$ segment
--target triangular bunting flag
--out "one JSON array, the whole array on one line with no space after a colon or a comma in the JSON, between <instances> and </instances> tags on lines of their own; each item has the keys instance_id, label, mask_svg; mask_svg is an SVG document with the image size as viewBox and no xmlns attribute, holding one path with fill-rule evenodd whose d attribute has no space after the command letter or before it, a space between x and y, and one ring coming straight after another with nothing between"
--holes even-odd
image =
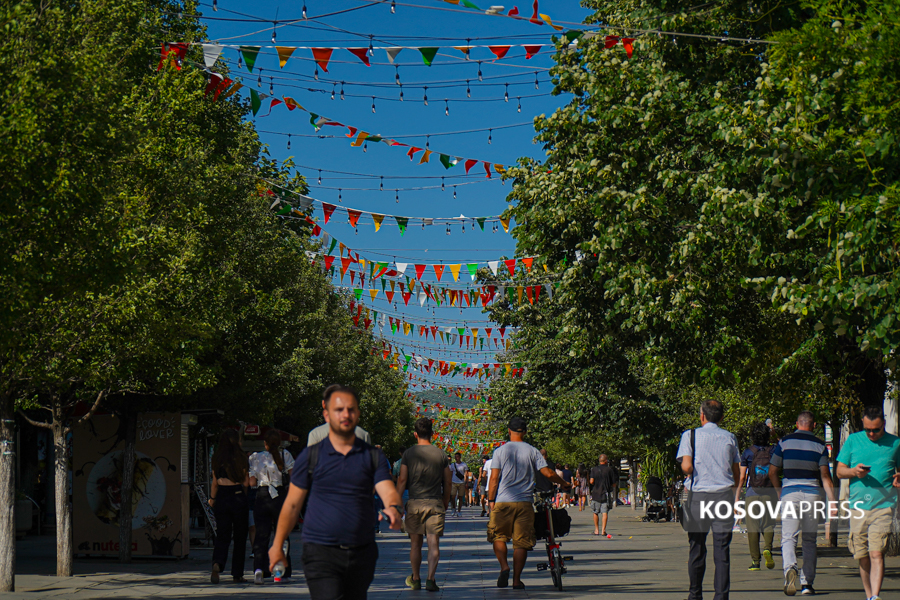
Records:
<instances>
[{"instance_id":1,"label":"triangular bunting flag","mask_svg":"<svg viewBox=\"0 0 900 600\"><path fill-rule=\"evenodd\" d=\"M256 116L261 106L261 100L257 91L251 88L250 93L251 91L251 107L253 115Z\"/></svg>"},{"instance_id":2,"label":"triangular bunting flag","mask_svg":"<svg viewBox=\"0 0 900 600\"><path fill-rule=\"evenodd\" d=\"M368 52L368 48L347 48L347 50L356 56L367 66L371 66L369 61Z\"/></svg>"},{"instance_id":3,"label":"triangular bunting flag","mask_svg":"<svg viewBox=\"0 0 900 600\"><path fill-rule=\"evenodd\" d=\"M468 174L469 171L471 167L475 165L478 161L474 159L470 159L466 160L464 165L466 174Z\"/></svg>"},{"instance_id":4,"label":"triangular bunting flag","mask_svg":"<svg viewBox=\"0 0 900 600\"><path fill-rule=\"evenodd\" d=\"M240 46L240 51L248 71L252 72L255 61L259 52L260 48L259 46Z\"/></svg>"},{"instance_id":5,"label":"triangular bunting flag","mask_svg":"<svg viewBox=\"0 0 900 600\"><path fill-rule=\"evenodd\" d=\"M633 52L633 44L635 40L632 38L622 38L622 44L626 52L627 58L631 59Z\"/></svg>"},{"instance_id":6,"label":"triangular bunting flag","mask_svg":"<svg viewBox=\"0 0 900 600\"><path fill-rule=\"evenodd\" d=\"M408 221L408 217L403 217L395 216L394 218L398 225L402 237L405 232L407 225Z\"/></svg>"},{"instance_id":7,"label":"triangular bunting flag","mask_svg":"<svg viewBox=\"0 0 900 600\"><path fill-rule=\"evenodd\" d=\"M525 45L524 48L526 52L526 59L529 59L536 55L541 49L541 45Z\"/></svg>"},{"instance_id":8,"label":"triangular bunting flag","mask_svg":"<svg viewBox=\"0 0 900 600\"><path fill-rule=\"evenodd\" d=\"M401 47L391 47L385 49L389 61L392 65L396 57L403 48Z\"/></svg>"},{"instance_id":9,"label":"triangular bunting flag","mask_svg":"<svg viewBox=\"0 0 900 600\"><path fill-rule=\"evenodd\" d=\"M488 265L494 276L496 276L498 271L499 261L490 261L489 260Z\"/></svg>"},{"instance_id":10,"label":"triangular bunting flag","mask_svg":"<svg viewBox=\"0 0 900 600\"><path fill-rule=\"evenodd\" d=\"M408 263L394 263L396 264L396 268L399 274L403 275L408 265ZM393 281L392 284L393 286Z\"/></svg>"},{"instance_id":11,"label":"triangular bunting flag","mask_svg":"<svg viewBox=\"0 0 900 600\"><path fill-rule=\"evenodd\" d=\"M510 48L510 46L489 46L489 48L495 55L497 59L502 59L506 55Z\"/></svg>"},{"instance_id":12,"label":"triangular bunting flag","mask_svg":"<svg viewBox=\"0 0 900 600\"><path fill-rule=\"evenodd\" d=\"M217 44L202 44L204 56L204 63L207 68L212 68L215 64L222 51L224 46Z\"/></svg>"},{"instance_id":13,"label":"triangular bunting flag","mask_svg":"<svg viewBox=\"0 0 900 600\"><path fill-rule=\"evenodd\" d=\"M440 281L443 273L444 267L444 265L440 265L436 264L433 267L438 281Z\"/></svg>"},{"instance_id":14,"label":"triangular bunting flag","mask_svg":"<svg viewBox=\"0 0 900 600\"><path fill-rule=\"evenodd\" d=\"M528 257L530 258L525 258L521 259L522 263L525 265L527 273L531 273L530 272L534 258L532 257Z\"/></svg>"},{"instance_id":15,"label":"triangular bunting flag","mask_svg":"<svg viewBox=\"0 0 900 600\"><path fill-rule=\"evenodd\" d=\"M478 267L478 263L468 263L467 266L472 281L474 281L476 277Z\"/></svg>"},{"instance_id":16,"label":"triangular bunting flag","mask_svg":"<svg viewBox=\"0 0 900 600\"><path fill-rule=\"evenodd\" d=\"M328 71L327 66L333 52L333 49L329 48L311 48L314 59L321 68L327 73Z\"/></svg>"},{"instance_id":17,"label":"triangular bunting flag","mask_svg":"<svg viewBox=\"0 0 900 600\"><path fill-rule=\"evenodd\" d=\"M327 225L332 214L336 208L336 206L331 204L326 203L322 203L322 205L324 216L324 223ZM343 244L340 245L343 247Z\"/></svg>"},{"instance_id":18,"label":"triangular bunting flag","mask_svg":"<svg viewBox=\"0 0 900 600\"><path fill-rule=\"evenodd\" d=\"M510 220L509 218L503 219L505 218L501 218L500 220L505 232L509 233L509 226Z\"/></svg>"},{"instance_id":19,"label":"triangular bunting flag","mask_svg":"<svg viewBox=\"0 0 900 600\"><path fill-rule=\"evenodd\" d=\"M509 271L511 276L515 274L515 271L516 259L509 259L504 261L504 262L507 267Z\"/></svg>"},{"instance_id":20,"label":"triangular bunting flag","mask_svg":"<svg viewBox=\"0 0 900 600\"><path fill-rule=\"evenodd\" d=\"M374 289L370 289L369 292L371 300L374 301L379 291L380 290Z\"/></svg>"},{"instance_id":21,"label":"triangular bunting flag","mask_svg":"<svg viewBox=\"0 0 900 600\"><path fill-rule=\"evenodd\" d=\"M447 169L451 168L451 167L456 165L458 161L453 157L444 154L440 154L440 161L443 166Z\"/></svg>"},{"instance_id":22,"label":"triangular bunting flag","mask_svg":"<svg viewBox=\"0 0 900 600\"><path fill-rule=\"evenodd\" d=\"M433 47L427 48L418 48L422 56L424 64L430 67L439 48Z\"/></svg>"},{"instance_id":23,"label":"triangular bunting flag","mask_svg":"<svg viewBox=\"0 0 900 600\"><path fill-rule=\"evenodd\" d=\"M426 265L422 264L415 264L416 279L421 280L422 277L426 268Z\"/></svg>"},{"instance_id":24,"label":"triangular bunting flag","mask_svg":"<svg viewBox=\"0 0 900 600\"><path fill-rule=\"evenodd\" d=\"M376 232L379 231L381 225L384 218L384 215L372 213L371 217L372 216Z\"/></svg>"},{"instance_id":25,"label":"triangular bunting flag","mask_svg":"<svg viewBox=\"0 0 900 600\"><path fill-rule=\"evenodd\" d=\"M276 49L279 59L280 68L284 69L284 67L296 48L292 47L276 46Z\"/></svg>"},{"instance_id":26,"label":"triangular bunting flag","mask_svg":"<svg viewBox=\"0 0 900 600\"><path fill-rule=\"evenodd\" d=\"M458 278L460 270L462 265L460 264L450 264L452 265L448 265L453 276L454 281L458 281Z\"/></svg>"}]
</instances>

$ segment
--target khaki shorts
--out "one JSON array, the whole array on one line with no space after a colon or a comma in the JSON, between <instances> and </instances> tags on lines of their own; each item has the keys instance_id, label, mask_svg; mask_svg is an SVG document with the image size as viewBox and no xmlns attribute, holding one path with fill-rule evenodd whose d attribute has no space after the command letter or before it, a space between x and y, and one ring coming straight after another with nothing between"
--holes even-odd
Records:
<instances>
[{"instance_id":1,"label":"khaki shorts","mask_svg":"<svg viewBox=\"0 0 900 600\"><path fill-rule=\"evenodd\" d=\"M451 483L451 498L464 498L467 492L465 485L465 483Z\"/></svg>"},{"instance_id":2,"label":"khaki shorts","mask_svg":"<svg viewBox=\"0 0 900 600\"><path fill-rule=\"evenodd\" d=\"M443 536L445 521L445 511L443 501L431 499L409 499L406 505L405 530L409 534L425 535L424 534Z\"/></svg>"},{"instance_id":3,"label":"khaki shorts","mask_svg":"<svg viewBox=\"0 0 900 600\"><path fill-rule=\"evenodd\" d=\"M508 542L512 541L514 549L521 549L532 550L536 543L536 536L534 526L534 509L531 502L501 502L495 504L490 514L490 518L487 530L487 541L492 543L496 541Z\"/></svg>"},{"instance_id":4,"label":"khaki shorts","mask_svg":"<svg viewBox=\"0 0 900 600\"><path fill-rule=\"evenodd\" d=\"M870 552L883 552L887 544L891 529L892 515L892 508L888 507L883 509L866 510L863 517L859 518L855 510L850 520L850 533L848 547L856 560L867 557Z\"/></svg>"}]
</instances>

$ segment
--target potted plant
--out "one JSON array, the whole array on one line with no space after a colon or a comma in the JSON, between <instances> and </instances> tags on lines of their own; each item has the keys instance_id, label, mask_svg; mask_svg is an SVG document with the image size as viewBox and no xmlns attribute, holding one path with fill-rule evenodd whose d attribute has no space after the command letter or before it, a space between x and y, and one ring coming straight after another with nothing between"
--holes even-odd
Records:
<instances>
[{"instance_id":1,"label":"potted plant","mask_svg":"<svg viewBox=\"0 0 900 600\"><path fill-rule=\"evenodd\" d=\"M22 492L17 490L16 494L15 509L15 520L16 538L22 538L31 530L33 522L33 510L34 506L30 498Z\"/></svg>"}]
</instances>

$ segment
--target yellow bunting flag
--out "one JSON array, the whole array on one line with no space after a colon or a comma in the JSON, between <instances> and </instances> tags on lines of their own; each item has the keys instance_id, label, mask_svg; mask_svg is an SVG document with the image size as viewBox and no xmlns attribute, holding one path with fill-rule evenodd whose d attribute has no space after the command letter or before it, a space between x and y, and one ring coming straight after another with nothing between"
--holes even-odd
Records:
<instances>
[{"instance_id":1,"label":"yellow bunting flag","mask_svg":"<svg viewBox=\"0 0 900 600\"><path fill-rule=\"evenodd\" d=\"M384 215L372 213L372 216L374 223L376 233L379 230L384 218Z\"/></svg>"},{"instance_id":2,"label":"yellow bunting flag","mask_svg":"<svg viewBox=\"0 0 900 600\"><path fill-rule=\"evenodd\" d=\"M522 303L523 286L517 286L517 290L518 304L521 305Z\"/></svg>"},{"instance_id":3,"label":"yellow bunting flag","mask_svg":"<svg viewBox=\"0 0 900 600\"><path fill-rule=\"evenodd\" d=\"M371 289L369 290L370 296L372 301L374 301L379 291L380 290L375 289Z\"/></svg>"},{"instance_id":4,"label":"yellow bunting flag","mask_svg":"<svg viewBox=\"0 0 900 600\"><path fill-rule=\"evenodd\" d=\"M459 273L462 265L460 264L450 264L452 265L448 265L453 277L454 281L458 280Z\"/></svg>"},{"instance_id":5,"label":"yellow bunting flag","mask_svg":"<svg viewBox=\"0 0 900 600\"><path fill-rule=\"evenodd\" d=\"M285 104L289 110L293 110L296 108L298 108L305 111L306 109L292 98L284 96L283 99Z\"/></svg>"},{"instance_id":6,"label":"yellow bunting flag","mask_svg":"<svg viewBox=\"0 0 900 600\"><path fill-rule=\"evenodd\" d=\"M508 218L505 219L501 218L500 220L505 232L509 233L509 227L510 219Z\"/></svg>"},{"instance_id":7,"label":"yellow bunting flag","mask_svg":"<svg viewBox=\"0 0 900 600\"><path fill-rule=\"evenodd\" d=\"M279 59L280 68L284 68L286 63L296 48L294 47L290 47L276 46L276 49Z\"/></svg>"},{"instance_id":8,"label":"yellow bunting flag","mask_svg":"<svg viewBox=\"0 0 900 600\"><path fill-rule=\"evenodd\" d=\"M426 149L419 163L418 164L428 163L430 158L430 153L431 155L432 151L428 149Z\"/></svg>"},{"instance_id":9,"label":"yellow bunting flag","mask_svg":"<svg viewBox=\"0 0 900 600\"><path fill-rule=\"evenodd\" d=\"M503 165L498 163L494 165L494 170L501 175L506 173L507 168Z\"/></svg>"},{"instance_id":10,"label":"yellow bunting flag","mask_svg":"<svg viewBox=\"0 0 900 600\"><path fill-rule=\"evenodd\" d=\"M351 143L351 146L356 147L362 146L365 140L369 135L366 131L360 131L355 141Z\"/></svg>"},{"instance_id":11,"label":"yellow bunting flag","mask_svg":"<svg viewBox=\"0 0 900 600\"><path fill-rule=\"evenodd\" d=\"M549 25L554 29L558 31L564 30L562 26L554 25L551 20L550 17L544 14L540 14L540 17Z\"/></svg>"},{"instance_id":12,"label":"yellow bunting flag","mask_svg":"<svg viewBox=\"0 0 900 600\"><path fill-rule=\"evenodd\" d=\"M409 335L411 331L411 326L409 323L405 322L403 324L404 331L404 335Z\"/></svg>"}]
</instances>

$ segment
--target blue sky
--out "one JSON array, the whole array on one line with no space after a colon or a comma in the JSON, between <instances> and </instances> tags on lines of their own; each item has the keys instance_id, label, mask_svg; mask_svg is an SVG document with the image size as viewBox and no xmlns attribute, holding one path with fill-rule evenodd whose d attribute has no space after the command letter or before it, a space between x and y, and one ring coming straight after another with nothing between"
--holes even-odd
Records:
<instances>
[{"instance_id":1,"label":"blue sky","mask_svg":"<svg viewBox=\"0 0 900 600\"><path fill-rule=\"evenodd\" d=\"M552 96L548 70L552 65L552 48L544 48L529 60L519 45L551 43L552 28L486 14L438 0L399 1L392 15L390 1L306 0L307 20L300 19L304 0L289 3L261 0L253 3L219 0L214 12L210 1L200 5L210 40L226 45L272 46L273 23L255 19L298 19L297 23L279 26L275 32L278 46L347 47L376 47L369 68L347 50L334 50L327 73L316 65L309 49L297 49L281 70L274 48L262 48L251 73L237 65L239 51L227 47L221 56L246 86L240 93L247 96L250 86L267 95L272 85L275 97L290 96L310 111L358 129L434 151L428 164L419 164L420 152L410 161L404 148L369 142L366 149L351 147L346 128L324 126L316 133L307 113L277 105L267 118L268 99L254 121L273 158L282 161L291 156L310 185L310 196L336 205L384 214L426 218L496 216L505 211L510 185L495 175L488 180L480 163L465 177L462 163L446 170L438 160L438 153L512 165L522 155L542 159L544 150L534 143L533 117L551 113L568 101L568 96ZM369 260L413 263L481 263L515 255L515 241L498 225L496 234L490 221L481 232L472 221L452 225L448 236L446 224L426 227L414 219L402 237L393 219L387 218L377 234L370 218L362 217L356 230L347 223L347 215L339 208L324 230ZM410 322L488 327L480 308L420 307L412 300L407 308L398 294L396 310L380 294L373 303L366 294L364 304L382 312L405 315ZM423 356L465 362L493 362L492 355L451 352L448 347L414 336L393 336L387 327L385 338ZM540 11L570 29L589 13L573 1L542 1ZM471 48L469 61L452 46L513 45L505 59L497 61L489 48ZM409 47L441 47L431 67L424 66L420 53ZM404 46L392 65L382 48ZM530 17L533 5L519 1L519 13ZM313 215L322 223L321 205L317 204ZM475 129L483 131L450 135L437 134ZM475 3L484 10L493 6L480 0ZM454 285L448 271L441 281ZM426 280L436 281L431 267ZM464 273L456 287L470 278ZM466 384L458 377L450 381Z\"/></svg>"}]
</instances>

